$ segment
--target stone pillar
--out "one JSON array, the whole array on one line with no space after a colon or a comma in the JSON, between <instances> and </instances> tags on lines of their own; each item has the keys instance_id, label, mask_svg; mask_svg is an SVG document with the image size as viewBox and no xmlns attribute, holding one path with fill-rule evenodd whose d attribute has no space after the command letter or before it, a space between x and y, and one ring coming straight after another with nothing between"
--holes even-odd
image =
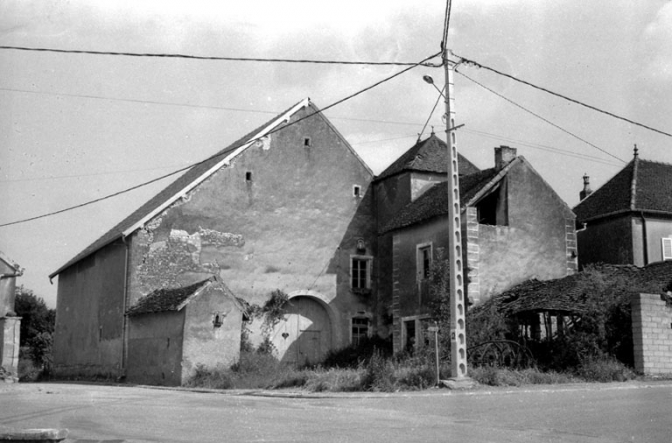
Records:
<instances>
[{"instance_id":1,"label":"stone pillar","mask_svg":"<svg viewBox=\"0 0 672 443\"><path fill-rule=\"evenodd\" d=\"M0 365L9 375L9 379L5 374L5 381L18 381L18 368L20 340L20 329L21 317L0 317Z\"/></svg>"},{"instance_id":2,"label":"stone pillar","mask_svg":"<svg viewBox=\"0 0 672 443\"><path fill-rule=\"evenodd\" d=\"M664 374L672 374L672 306L665 300L665 296L658 294L633 294L631 299L634 354L635 367L636 371L647 375Z\"/></svg>"}]
</instances>

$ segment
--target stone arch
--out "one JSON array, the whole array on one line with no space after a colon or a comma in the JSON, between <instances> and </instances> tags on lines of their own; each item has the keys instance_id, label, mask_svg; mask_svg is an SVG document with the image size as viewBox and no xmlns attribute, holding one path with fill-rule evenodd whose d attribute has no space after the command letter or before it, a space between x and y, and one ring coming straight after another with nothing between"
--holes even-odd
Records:
<instances>
[{"instance_id":1,"label":"stone arch","mask_svg":"<svg viewBox=\"0 0 672 443\"><path fill-rule=\"evenodd\" d=\"M289 300L295 302L288 307L282 321L278 323L274 329L272 339L281 360L300 364L309 363L317 363L330 349L334 349L340 342L339 320L336 312L330 304L329 299L319 292L308 290L297 290L288 294Z\"/></svg>"}]
</instances>

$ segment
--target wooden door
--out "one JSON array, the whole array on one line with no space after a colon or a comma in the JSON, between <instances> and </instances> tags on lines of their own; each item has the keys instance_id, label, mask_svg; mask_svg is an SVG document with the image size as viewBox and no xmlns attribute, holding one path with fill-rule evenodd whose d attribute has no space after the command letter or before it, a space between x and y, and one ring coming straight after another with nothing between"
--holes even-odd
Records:
<instances>
[{"instance_id":1,"label":"wooden door","mask_svg":"<svg viewBox=\"0 0 672 443\"><path fill-rule=\"evenodd\" d=\"M283 319L274 329L273 342L278 352L278 356L281 361L301 365L318 363L330 348L331 344L331 324L325 308L316 300L309 297L300 296L291 299Z\"/></svg>"}]
</instances>

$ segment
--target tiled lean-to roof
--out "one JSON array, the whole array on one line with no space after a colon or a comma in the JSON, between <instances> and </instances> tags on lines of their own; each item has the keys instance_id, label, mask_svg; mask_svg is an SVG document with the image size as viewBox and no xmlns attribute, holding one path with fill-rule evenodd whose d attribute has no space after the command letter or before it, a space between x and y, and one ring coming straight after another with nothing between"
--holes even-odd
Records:
<instances>
[{"instance_id":1,"label":"tiled lean-to roof","mask_svg":"<svg viewBox=\"0 0 672 443\"><path fill-rule=\"evenodd\" d=\"M246 316L248 311L234 295L227 286L216 277L211 277L207 279L187 286L174 288L164 288L158 289L139 299L135 305L128 309L126 313L131 316L135 315L156 313L174 311L179 311L209 286L215 287L219 290L223 291L224 295L230 298L231 302Z\"/></svg>"},{"instance_id":2,"label":"tiled lean-to roof","mask_svg":"<svg viewBox=\"0 0 672 443\"><path fill-rule=\"evenodd\" d=\"M432 135L423 141L419 141L383 171L377 178L378 180L408 171L438 173L447 174L448 152L446 143L438 138L433 132ZM460 175L467 175L479 172L479 169L475 165L458 153L458 171Z\"/></svg>"},{"instance_id":3,"label":"tiled lean-to roof","mask_svg":"<svg viewBox=\"0 0 672 443\"><path fill-rule=\"evenodd\" d=\"M481 312L487 312L494 307L498 311L507 315L513 315L528 312L554 311L558 312L579 313L586 310L586 291L590 290L591 285L585 283L589 281L590 270L557 279L544 281L533 279L524 282L492 298L484 303L473 308L473 314L477 315ZM602 264L594 268L605 276L622 279L630 292L648 292L661 293L672 290L672 261L664 261L650 264L642 268L632 265L620 265Z\"/></svg>"},{"instance_id":4,"label":"tiled lean-to roof","mask_svg":"<svg viewBox=\"0 0 672 443\"><path fill-rule=\"evenodd\" d=\"M574 209L578 222L584 222L613 214L635 211L662 213L672 214L672 164L662 163L640 159L636 154L635 158L613 177L602 186L578 204Z\"/></svg>"},{"instance_id":5,"label":"tiled lean-to roof","mask_svg":"<svg viewBox=\"0 0 672 443\"><path fill-rule=\"evenodd\" d=\"M158 289L139 299L135 305L127 310L127 315L134 315L172 311L178 311L183 307L186 301L200 289L214 280L211 278L188 286L175 288L164 288Z\"/></svg>"}]
</instances>

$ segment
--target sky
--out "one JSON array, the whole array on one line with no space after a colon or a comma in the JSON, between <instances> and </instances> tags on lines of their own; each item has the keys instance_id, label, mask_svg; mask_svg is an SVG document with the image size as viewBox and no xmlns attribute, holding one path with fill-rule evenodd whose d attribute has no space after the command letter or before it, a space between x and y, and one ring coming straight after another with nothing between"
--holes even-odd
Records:
<instances>
[{"instance_id":1,"label":"sky","mask_svg":"<svg viewBox=\"0 0 672 443\"><path fill-rule=\"evenodd\" d=\"M321 109L403 69L399 66L361 66L217 61L0 50L0 225L74 206L133 186L210 156L307 96ZM440 0L347 0L320 2L299 0L230 2L189 0L181 1L6 0L0 3L0 46L139 53L175 53L203 56L391 62L418 62L440 50L446 3ZM577 100L672 134L672 2L659 0L569 0L540 2L536 0L453 0L448 45L454 53ZM456 123L465 125L457 133L457 149L480 168L493 167L493 147L501 145L515 146L570 207L576 206L584 172L590 176L592 189L597 189L631 160L635 143L641 158L672 164L672 138L588 109L482 69L462 64L455 75ZM430 74L440 86L444 80L443 68L419 67L324 112L376 174L414 144L437 99L438 92L421 77ZM58 279L50 284L48 276L168 184L165 179L157 184L54 216L0 228L0 250L26 270L18 281L55 307ZM423 135L445 135L440 103Z\"/></svg>"}]
</instances>

